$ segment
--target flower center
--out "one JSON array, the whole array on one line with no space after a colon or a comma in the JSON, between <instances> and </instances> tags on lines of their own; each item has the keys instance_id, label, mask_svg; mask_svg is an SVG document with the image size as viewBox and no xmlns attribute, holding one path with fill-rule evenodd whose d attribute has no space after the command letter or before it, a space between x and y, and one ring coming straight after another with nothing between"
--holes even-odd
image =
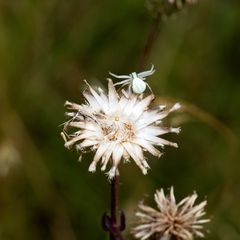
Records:
<instances>
[{"instance_id":1,"label":"flower center","mask_svg":"<svg viewBox=\"0 0 240 240\"><path fill-rule=\"evenodd\" d=\"M111 141L115 141L120 143L132 140L134 138L135 134L134 128L132 123L128 120L122 119L118 116L113 116L102 120L101 123L101 127L103 134L107 140Z\"/></svg>"}]
</instances>

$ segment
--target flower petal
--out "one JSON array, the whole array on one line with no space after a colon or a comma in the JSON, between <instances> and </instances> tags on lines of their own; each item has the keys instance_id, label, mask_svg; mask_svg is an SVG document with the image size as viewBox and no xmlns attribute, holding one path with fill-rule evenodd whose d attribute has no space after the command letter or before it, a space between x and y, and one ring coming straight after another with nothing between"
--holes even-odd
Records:
<instances>
[{"instance_id":1,"label":"flower petal","mask_svg":"<svg viewBox=\"0 0 240 240\"><path fill-rule=\"evenodd\" d=\"M122 145L120 144L116 144L115 149L114 149L112 157L113 161L113 165L117 167L123 155L124 149Z\"/></svg>"},{"instance_id":2,"label":"flower petal","mask_svg":"<svg viewBox=\"0 0 240 240\"><path fill-rule=\"evenodd\" d=\"M154 98L154 96L153 95L149 95L149 96L145 98L139 102L135 105L133 111L131 113L131 119L134 121L140 117L143 112L152 101Z\"/></svg>"},{"instance_id":3,"label":"flower petal","mask_svg":"<svg viewBox=\"0 0 240 240\"><path fill-rule=\"evenodd\" d=\"M114 109L118 103L118 97L119 97L117 93L115 88L111 79L108 79L108 98L110 111L113 107Z\"/></svg>"}]
</instances>

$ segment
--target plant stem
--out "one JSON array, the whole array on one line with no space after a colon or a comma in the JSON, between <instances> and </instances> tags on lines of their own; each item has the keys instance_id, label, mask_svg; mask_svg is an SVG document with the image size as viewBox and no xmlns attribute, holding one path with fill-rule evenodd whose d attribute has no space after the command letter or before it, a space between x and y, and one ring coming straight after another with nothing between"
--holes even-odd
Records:
<instances>
[{"instance_id":1,"label":"plant stem","mask_svg":"<svg viewBox=\"0 0 240 240\"><path fill-rule=\"evenodd\" d=\"M159 13L153 23L152 27L150 31L145 45L141 59L140 58L139 70L143 70L145 68L145 64L146 65L153 47L154 44L157 38L160 23L161 17Z\"/></svg>"},{"instance_id":2,"label":"plant stem","mask_svg":"<svg viewBox=\"0 0 240 240\"><path fill-rule=\"evenodd\" d=\"M125 220L125 215L123 211L121 211L119 215L118 206L118 191L119 181L118 176L115 176L113 180L112 178L111 184L110 207L111 207L110 212L110 216L106 213L103 214L102 219L102 226L104 230L105 231L109 232L110 240L123 240L123 236L122 238L121 232L125 230L126 223Z\"/></svg>"},{"instance_id":3,"label":"plant stem","mask_svg":"<svg viewBox=\"0 0 240 240\"><path fill-rule=\"evenodd\" d=\"M110 218L105 212L102 219L102 221L103 229L109 232L110 240L123 240L121 233L125 228L125 217L124 212L121 212L120 217L120 224L118 221L119 214L118 213L118 201L119 195L118 191L119 183L119 178L120 177L116 176L112 179L111 184L111 190L110 201L111 209L110 214L111 212ZM141 56L139 67L141 71L145 66L148 60L154 44L157 37L160 21L160 16L159 14L155 20L154 20L152 28L149 33L143 52L142 57Z\"/></svg>"},{"instance_id":4,"label":"plant stem","mask_svg":"<svg viewBox=\"0 0 240 240\"><path fill-rule=\"evenodd\" d=\"M114 229L117 229L117 220L118 202L118 188L119 180L118 176L116 176L112 179L111 186L111 219L112 225ZM111 233L110 234L110 240L115 240L115 234Z\"/></svg>"}]
</instances>

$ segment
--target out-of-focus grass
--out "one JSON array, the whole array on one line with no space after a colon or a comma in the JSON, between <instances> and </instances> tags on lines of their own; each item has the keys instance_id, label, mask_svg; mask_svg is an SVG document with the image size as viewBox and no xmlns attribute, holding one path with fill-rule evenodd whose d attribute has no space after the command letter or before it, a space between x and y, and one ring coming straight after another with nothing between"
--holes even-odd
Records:
<instances>
[{"instance_id":1,"label":"out-of-focus grass","mask_svg":"<svg viewBox=\"0 0 240 240\"><path fill-rule=\"evenodd\" d=\"M108 239L100 225L101 214L108 209L109 184L103 174L99 171L93 175L87 172L92 154L87 154L81 163L77 163L77 154L64 149L58 125L65 121L63 104L66 99L78 102L82 101L81 91L84 87L82 79L86 78L91 82L105 87L109 70L118 73L128 73L136 70L151 22L151 19L144 7L144 1L126 0L119 2L107 0L103 1L76 1L36 0L8 1L2 0L0 6L0 168L9 170L0 171L0 239L6 240L47 239L63 240L80 239ZM161 101L179 99L185 107L178 114L174 114L167 124L181 124L182 132L177 136L167 136L180 144L178 149L164 149L165 155L160 159L149 158L151 170L147 176L142 176L138 168L131 164L121 165L121 205L126 211L130 226L133 220L134 209L138 201L147 194L151 196L156 188L175 186L176 195L180 198L194 190L198 191L201 199L208 195L208 213L212 218L207 239L221 239L236 240L240 239L239 201L240 193L238 182L240 171L239 152L240 114L238 110L240 99L239 66L240 42L240 28L239 1L210 1L202 0L199 5L185 10L161 24L160 34L150 58L149 65L153 62L157 71L148 81Z\"/></svg>"}]
</instances>

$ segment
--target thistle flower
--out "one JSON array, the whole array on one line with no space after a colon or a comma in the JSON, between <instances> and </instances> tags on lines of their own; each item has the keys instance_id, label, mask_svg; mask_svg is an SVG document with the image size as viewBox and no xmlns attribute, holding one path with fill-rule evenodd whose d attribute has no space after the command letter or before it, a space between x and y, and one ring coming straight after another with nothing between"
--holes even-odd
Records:
<instances>
[{"instance_id":1,"label":"thistle flower","mask_svg":"<svg viewBox=\"0 0 240 240\"><path fill-rule=\"evenodd\" d=\"M197 205L193 206L197 198L197 194L193 193L192 195L185 198L177 204L175 199L173 187L171 187L169 195L165 196L163 189L157 190L154 196L158 209L158 211L146 205L142 202L138 205L139 209L136 213L136 215L139 219L139 223L137 227L134 228L132 232L136 238L143 240L150 238L153 239L166 240L170 239L183 240L192 240L194 236L204 237L204 234L202 232L203 226L201 225L211 220L207 219L201 219L203 215L205 215L204 207L206 206L207 202L206 200Z\"/></svg>"},{"instance_id":2,"label":"thistle flower","mask_svg":"<svg viewBox=\"0 0 240 240\"><path fill-rule=\"evenodd\" d=\"M154 109L147 109L154 98L152 94L144 98L140 95L135 94L131 92L126 92L124 89L118 94L110 78L108 81L108 95L101 89L95 90L86 82L88 88L83 93L87 103L81 105L69 102L65 102L65 107L70 111L65 114L71 118L68 122L64 123L64 129L61 134L65 140L65 147L70 148L74 146L79 152L81 157L82 151L88 149L96 152L93 160L89 167L89 172L95 172L97 163L101 160L101 170L105 171L108 163L111 162L112 166L110 170L107 174L110 179L119 174L118 167L122 159L125 162L132 158L141 170L143 174L146 174L149 166L142 152L147 151L155 156L160 157L162 153L153 145L163 147L166 145L177 147L176 143L171 142L159 137L160 136L170 132L179 133L180 129L170 127L168 128L160 126L162 119L166 117L169 113L179 108L180 104L175 104L170 110L165 110L165 106L160 106ZM74 130L69 133L70 129Z\"/></svg>"}]
</instances>

